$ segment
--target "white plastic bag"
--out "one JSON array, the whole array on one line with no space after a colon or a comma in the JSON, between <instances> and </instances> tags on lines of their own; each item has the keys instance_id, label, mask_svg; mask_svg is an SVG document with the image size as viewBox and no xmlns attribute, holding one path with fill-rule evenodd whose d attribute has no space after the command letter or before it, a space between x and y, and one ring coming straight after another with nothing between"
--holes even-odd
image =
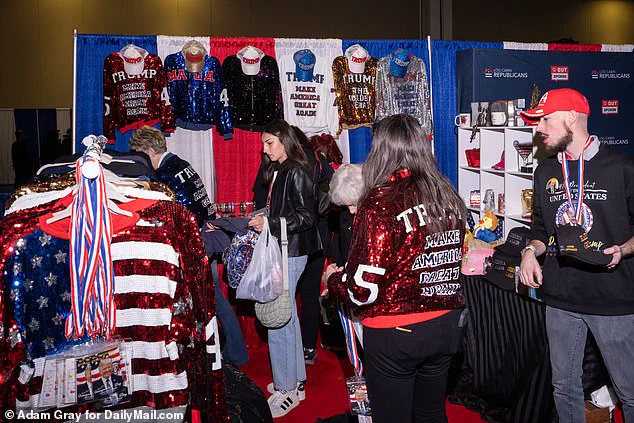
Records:
<instances>
[{"instance_id":1,"label":"white plastic bag","mask_svg":"<svg viewBox=\"0 0 634 423\"><path fill-rule=\"evenodd\" d=\"M264 227L255 245L252 258L236 291L236 297L242 299L252 300L264 303L272 301L282 294L284 290L283 282L282 259L281 251L276 237L271 234L267 218L264 218Z\"/></svg>"}]
</instances>

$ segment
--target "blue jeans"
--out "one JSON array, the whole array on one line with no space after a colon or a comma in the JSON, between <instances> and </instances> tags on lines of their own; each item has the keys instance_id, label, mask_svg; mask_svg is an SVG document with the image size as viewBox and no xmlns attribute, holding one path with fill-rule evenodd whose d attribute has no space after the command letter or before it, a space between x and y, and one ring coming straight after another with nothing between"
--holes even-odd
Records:
<instances>
[{"instance_id":1,"label":"blue jeans","mask_svg":"<svg viewBox=\"0 0 634 423\"><path fill-rule=\"evenodd\" d=\"M281 328L268 330L268 342L274 385L276 390L291 390L295 389L298 381L306 380L306 374L301 333L295 299L297 284L307 262L307 255L298 257L289 257L289 292L291 300L291 320Z\"/></svg>"},{"instance_id":2,"label":"blue jeans","mask_svg":"<svg viewBox=\"0 0 634 423\"><path fill-rule=\"evenodd\" d=\"M597 343L618 397L622 403L624 418L626 423L634 422L634 314L617 316L604 316L575 313L547 306L546 311L546 324L550 350L555 403L561 423L585 423L584 394L582 384L582 366L588 328L591 331Z\"/></svg>"},{"instance_id":3,"label":"blue jeans","mask_svg":"<svg viewBox=\"0 0 634 423\"><path fill-rule=\"evenodd\" d=\"M225 341L221 351L224 360L236 365L242 365L247 363L249 359L246 344L238 321L232 306L224 295L220 287L220 282L217 267L217 261L212 261L212 276L214 281L216 306L216 314L225 337Z\"/></svg>"}]
</instances>

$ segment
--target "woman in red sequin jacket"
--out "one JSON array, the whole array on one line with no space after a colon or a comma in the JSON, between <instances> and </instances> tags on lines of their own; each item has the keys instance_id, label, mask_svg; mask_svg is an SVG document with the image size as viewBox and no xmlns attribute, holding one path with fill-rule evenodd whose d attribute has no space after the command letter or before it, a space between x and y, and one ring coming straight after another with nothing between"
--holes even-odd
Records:
<instances>
[{"instance_id":1,"label":"woman in red sequin jacket","mask_svg":"<svg viewBox=\"0 0 634 423\"><path fill-rule=\"evenodd\" d=\"M446 421L444 398L448 372L452 357L457 351L462 335L461 313L464 302L460 275L466 208L450 181L439 171L425 132L414 118L408 115L395 115L382 120L374 132L372 148L363 169L365 188L354 224L349 257L345 270L332 265L324 272L330 294L340 301L356 306L356 314L362 317L364 329L364 364L374 422Z\"/></svg>"}]
</instances>

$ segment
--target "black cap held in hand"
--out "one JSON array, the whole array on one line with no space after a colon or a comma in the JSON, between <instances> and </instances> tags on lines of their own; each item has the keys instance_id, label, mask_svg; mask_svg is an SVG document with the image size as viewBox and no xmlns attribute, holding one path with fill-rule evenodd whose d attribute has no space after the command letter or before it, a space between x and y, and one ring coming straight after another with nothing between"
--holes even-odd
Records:
<instances>
[{"instance_id":1,"label":"black cap held in hand","mask_svg":"<svg viewBox=\"0 0 634 423\"><path fill-rule=\"evenodd\" d=\"M591 247L591 243L588 239L587 234L581 226L575 225L564 225L556 228L556 232L560 255L566 257L570 257L582 262L589 264L606 266L612 261L612 254L606 254L601 251L597 251Z\"/></svg>"}]
</instances>

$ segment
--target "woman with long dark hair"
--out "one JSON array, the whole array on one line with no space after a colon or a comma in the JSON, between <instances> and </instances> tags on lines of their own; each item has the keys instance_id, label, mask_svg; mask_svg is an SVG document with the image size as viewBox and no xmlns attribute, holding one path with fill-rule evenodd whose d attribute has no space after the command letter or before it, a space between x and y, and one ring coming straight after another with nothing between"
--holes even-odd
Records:
<instances>
[{"instance_id":1,"label":"woman with long dark hair","mask_svg":"<svg viewBox=\"0 0 634 423\"><path fill-rule=\"evenodd\" d=\"M307 170L308 164L304 153L287 122L280 120L275 120L267 124L262 134L263 151L270 161L268 168L263 170L268 174L272 173L267 203L269 227L273 235L281 240L280 217L285 217L287 222L288 242L288 257L289 291L292 308L292 318L283 328L268 330L268 340L273 378L273 383L269 390L274 394L268 399L273 417L282 417L298 405L299 401L305 398L304 384L306 374L301 334L295 303L295 295L298 280L304 270L307 260L307 256L321 249L321 243L316 224L315 186ZM249 225L257 231L262 231L265 217L257 216L250 220Z\"/></svg>"},{"instance_id":2,"label":"woman with long dark hair","mask_svg":"<svg viewBox=\"0 0 634 423\"><path fill-rule=\"evenodd\" d=\"M364 326L364 364L373 419L376 423L393 422L446 422L445 395L448 373L452 357L457 351L462 335L460 318L464 301L460 272L462 246L464 235L466 208L449 180L439 171L425 132L416 119L408 115L395 115L382 120L374 132L372 147L363 169L365 190L356 216L346 270L331 264L325 274L331 296L355 306Z\"/></svg>"}]
</instances>

